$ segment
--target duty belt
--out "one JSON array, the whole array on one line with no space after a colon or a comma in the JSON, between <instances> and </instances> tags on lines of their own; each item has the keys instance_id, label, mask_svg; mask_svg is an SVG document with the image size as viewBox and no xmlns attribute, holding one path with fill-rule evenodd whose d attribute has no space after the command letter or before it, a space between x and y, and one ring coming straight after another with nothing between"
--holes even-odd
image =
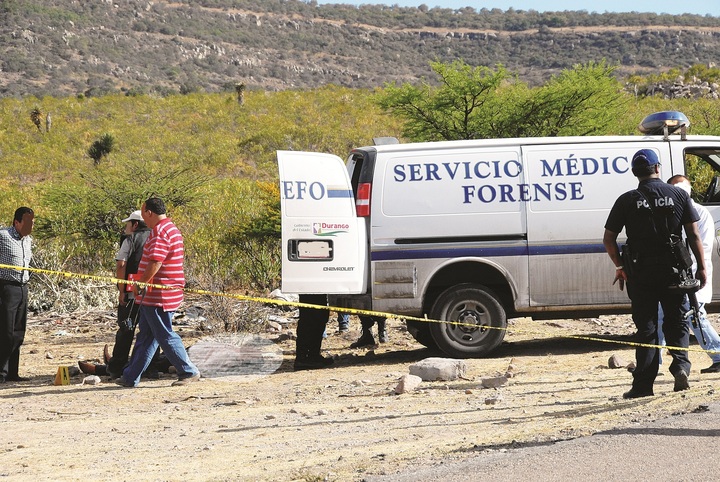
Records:
<instances>
[{"instance_id":1,"label":"duty belt","mask_svg":"<svg viewBox=\"0 0 720 482\"><path fill-rule=\"evenodd\" d=\"M8 280L0 279L0 285L5 285L20 286L20 287L24 286L28 283L26 282L24 283L19 281L13 280Z\"/></svg>"},{"instance_id":2,"label":"duty belt","mask_svg":"<svg viewBox=\"0 0 720 482\"><path fill-rule=\"evenodd\" d=\"M638 259L638 264L642 266L672 265L672 261L671 257L666 255L659 255L657 256L640 256Z\"/></svg>"}]
</instances>

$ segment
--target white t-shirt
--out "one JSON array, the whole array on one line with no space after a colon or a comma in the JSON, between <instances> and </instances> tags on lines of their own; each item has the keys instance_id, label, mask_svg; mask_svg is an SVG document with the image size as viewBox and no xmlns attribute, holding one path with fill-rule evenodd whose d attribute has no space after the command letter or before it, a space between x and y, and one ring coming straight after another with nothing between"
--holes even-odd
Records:
<instances>
[{"instance_id":1,"label":"white t-shirt","mask_svg":"<svg viewBox=\"0 0 720 482\"><path fill-rule=\"evenodd\" d=\"M117 253L115 257L116 261L127 261L130 254L132 250L132 239L128 235L123 241L120 248Z\"/></svg>"},{"instance_id":2,"label":"white t-shirt","mask_svg":"<svg viewBox=\"0 0 720 482\"><path fill-rule=\"evenodd\" d=\"M697 298L699 303L709 303L712 299L712 275L713 271L712 260L712 252L715 235L714 221L708 210L703 206L694 202L692 202L700 218L697 224L703 247L707 280L705 286L696 293ZM692 268L694 274L697 267L695 263Z\"/></svg>"}]
</instances>

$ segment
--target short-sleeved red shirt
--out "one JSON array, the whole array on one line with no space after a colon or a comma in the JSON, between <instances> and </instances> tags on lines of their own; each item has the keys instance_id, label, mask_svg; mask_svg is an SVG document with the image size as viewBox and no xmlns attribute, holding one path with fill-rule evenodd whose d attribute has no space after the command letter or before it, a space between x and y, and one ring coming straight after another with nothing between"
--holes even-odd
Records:
<instances>
[{"instance_id":1,"label":"short-sleeved red shirt","mask_svg":"<svg viewBox=\"0 0 720 482\"><path fill-rule=\"evenodd\" d=\"M137 273L144 273L150 261L157 261L163 263L150 283L167 286L175 286L181 289L166 289L152 288L147 291L144 298L140 297L142 305L162 307L163 311L176 311L183 300L185 281L183 269L184 253L184 245L182 236L179 230L169 218L165 218L154 227L144 246L143 253Z\"/></svg>"}]
</instances>

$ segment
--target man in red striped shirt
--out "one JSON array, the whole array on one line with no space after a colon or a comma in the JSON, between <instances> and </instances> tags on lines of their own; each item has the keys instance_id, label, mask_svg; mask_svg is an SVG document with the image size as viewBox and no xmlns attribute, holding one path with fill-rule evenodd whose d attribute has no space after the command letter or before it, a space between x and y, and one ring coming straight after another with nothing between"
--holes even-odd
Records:
<instances>
[{"instance_id":1,"label":"man in red striped shirt","mask_svg":"<svg viewBox=\"0 0 720 482\"><path fill-rule=\"evenodd\" d=\"M128 387L138 386L142 374L148 367L159 344L170 363L177 369L178 380L173 382L173 386L185 385L200 378L199 370L191 361L179 335L173 331L172 320L175 312L183 300L185 280L183 271L184 245L181 233L172 221L167 217L164 202L159 198L154 197L147 200L143 205L141 211L142 218L152 231L144 246L143 253L138 270L139 282L167 286L171 286L176 288L151 288L144 289L134 286L135 298L140 304L138 327L139 328L130 362L116 383Z\"/></svg>"}]
</instances>

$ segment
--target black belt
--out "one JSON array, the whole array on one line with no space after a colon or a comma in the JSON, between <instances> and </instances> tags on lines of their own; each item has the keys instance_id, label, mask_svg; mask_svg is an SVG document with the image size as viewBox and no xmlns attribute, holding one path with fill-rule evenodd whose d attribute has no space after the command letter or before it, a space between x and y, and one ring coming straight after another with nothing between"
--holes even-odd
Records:
<instances>
[{"instance_id":1,"label":"black belt","mask_svg":"<svg viewBox=\"0 0 720 482\"><path fill-rule=\"evenodd\" d=\"M28 283L23 283L18 281L10 280L4 280L0 279L0 285L9 285L22 287L26 285Z\"/></svg>"},{"instance_id":2,"label":"black belt","mask_svg":"<svg viewBox=\"0 0 720 482\"><path fill-rule=\"evenodd\" d=\"M668 266L672 265L672 260L670 256L664 256L640 256L638 259L638 263L642 266L655 266L664 265Z\"/></svg>"}]
</instances>

